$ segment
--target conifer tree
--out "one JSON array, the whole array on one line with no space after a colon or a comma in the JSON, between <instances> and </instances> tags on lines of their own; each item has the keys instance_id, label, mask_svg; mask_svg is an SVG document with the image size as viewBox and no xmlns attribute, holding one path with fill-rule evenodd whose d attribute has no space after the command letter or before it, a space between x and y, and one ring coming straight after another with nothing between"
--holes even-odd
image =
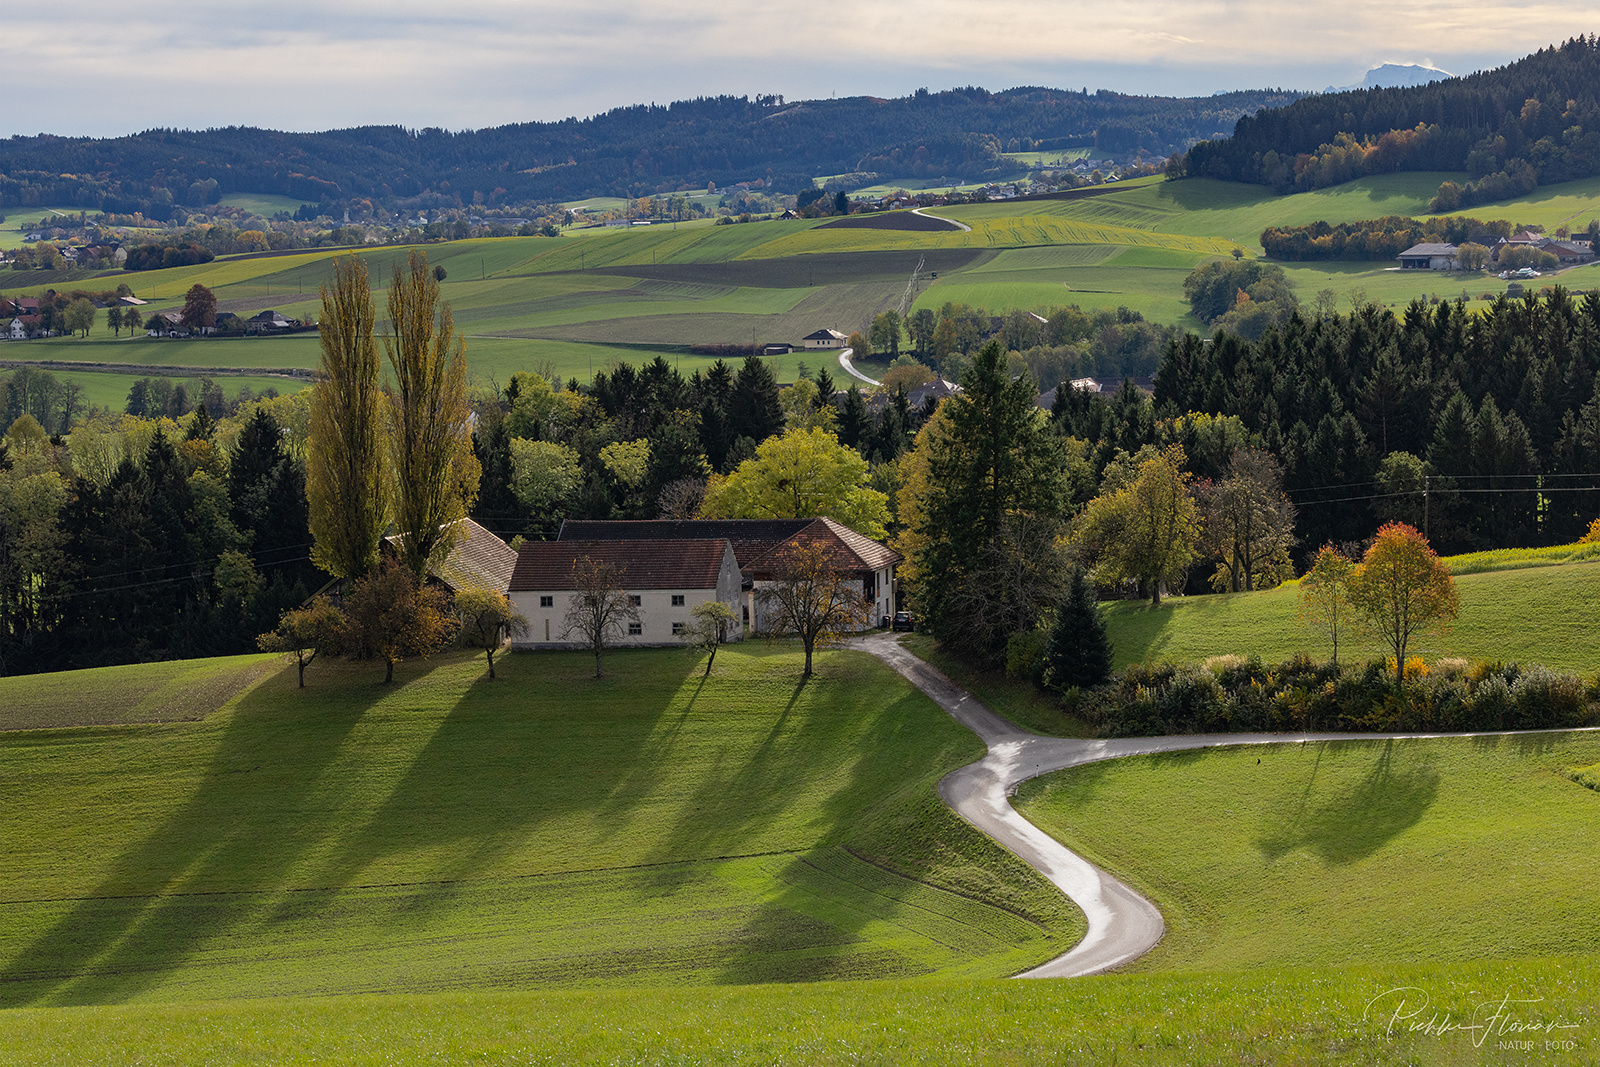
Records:
<instances>
[{"instance_id":1,"label":"conifer tree","mask_svg":"<svg viewBox=\"0 0 1600 1067\"><path fill-rule=\"evenodd\" d=\"M1058 606L1046 654L1049 684L1058 689L1093 686L1103 682L1110 676L1113 651L1090 584L1083 569L1077 566L1073 571L1065 600Z\"/></svg>"}]
</instances>

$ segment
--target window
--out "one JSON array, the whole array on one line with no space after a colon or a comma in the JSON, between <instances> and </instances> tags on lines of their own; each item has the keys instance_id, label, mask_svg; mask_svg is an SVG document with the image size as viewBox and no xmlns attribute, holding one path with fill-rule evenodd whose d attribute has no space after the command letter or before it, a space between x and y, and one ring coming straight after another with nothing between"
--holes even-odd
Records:
<instances>
[{"instance_id":1,"label":"window","mask_svg":"<svg viewBox=\"0 0 1600 1067\"><path fill-rule=\"evenodd\" d=\"M685 606L685 595L679 594L675 594L671 596L671 606L676 607L681 607Z\"/></svg>"},{"instance_id":2,"label":"window","mask_svg":"<svg viewBox=\"0 0 1600 1067\"><path fill-rule=\"evenodd\" d=\"M642 634L642 624L638 622L630 622L628 625L628 632L629 636L638 636Z\"/></svg>"},{"instance_id":3,"label":"window","mask_svg":"<svg viewBox=\"0 0 1600 1067\"><path fill-rule=\"evenodd\" d=\"M680 636L684 633L685 625L683 622L672 622L672 632L674 636Z\"/></svg>"},{"instance_id":4,"label":"window","mask_svg":"<svg viewBox=\"0 0 1600 1067\"><path fill-rule=\"evenodd\" d=\"M540 596L539 601L539 607L544 608L549 608L553 607L553 595L551 596Z\"/></svg>"},{"instance_id":5,"label":"window","mask_svg":"<svg viewBox=\"0 0 1600 1067\"><path fill-rule=\"evenodd\" d=\"M629 595L629 602L631 606L636 607L641 606L642 600L641 595Z\"/></svg>"}]
</instances>

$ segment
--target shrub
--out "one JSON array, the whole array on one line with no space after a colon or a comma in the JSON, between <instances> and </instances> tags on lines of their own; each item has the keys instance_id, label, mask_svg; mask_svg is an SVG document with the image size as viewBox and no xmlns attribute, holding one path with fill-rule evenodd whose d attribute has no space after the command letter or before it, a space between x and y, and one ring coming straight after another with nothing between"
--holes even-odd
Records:
<instances>
[{"instance_id":1,"label":"shrub","mask_svg":"<svg viewBox=\"0 0 1600 1067\"><path fill-rule=\"evenodd\" d=\"M1034 684L1043 686L1046 664L1047 633L1039 630L1026 632L1013 634L1008 638L1006 648L1006 673L1008 677L1028 680Z\"/></svg>"}]
</instances>

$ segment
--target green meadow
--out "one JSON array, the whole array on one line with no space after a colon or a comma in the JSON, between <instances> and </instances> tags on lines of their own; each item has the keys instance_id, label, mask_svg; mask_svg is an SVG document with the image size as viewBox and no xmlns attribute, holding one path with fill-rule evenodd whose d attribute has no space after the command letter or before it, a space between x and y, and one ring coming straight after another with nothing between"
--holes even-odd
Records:
<instances>
[{"instance_id":1,"label":"green meadow","mask_svg":"<svg viewBox=\"0 0 1600 1067\"><path fill-rule=\"evenodd\" d=\"M1216 973L1278 967L1457 963L1600 954L1600 903L1592 891L1592 857L1600 843L1600 793L1571 780L1569 772L1600 760L1600 733L1566 733L1456 739L1279 744L1137 757L1092 764L1026 783L1018 792L1018 808L1044 830L1107 869L1120 873L1161 907L1168 933L1154 951L1129 967L1132 972L1193 971Z\"/></svg>"},{"instance_id":2,"label":"green meadow","mask_svg":"<svg viewBox=\"0 0 1600 1067\"><path fill-rule=\"evenodd\" d=\"M447 270L443 293L467 342L473 376L480 385L506 381L516 370L550 366L562 377L585 379L600 367L672 353L685 375L711 362L686 352L691 345L792 342L822 326L861 330L880 311L900 307L914 269L922 262L911 306L934 308L952 300L1001 312L1076 304L1088 309L1130 307L1152 320L1199 329L1182 294L1183 280L1197 264L1236 252L1260 256L1259 234L1267 225L1351 221L1391 214L1420 215L1441 181L1461 174L1388 174L1313 192L1279 197L1260 187L1198 179L1170 182L1151 177L1079 194L956 206L932 212L961 222L968 230L927 231L829 226L826 220L773 220L717 227L708 220L637 227L572 229L555 238L483 238L426 245L430 262ZM189 286L203 283L217 293L220 309L247 316L271 308L293 317L315 317L334 256L354 253L367 263L379 301L404 247L366 247L233 256L192 267L85 278L0 276L0 292L38 293L48 286L105 287L127 281L154 311L178 308ZM1487 275L1398 271L1383 263L1309 263L1284 266L1303 303L1330 289L1342 306L1362 299L1400 308L1416 298L1473 299L1505 292L1507 284ZM88 340L6 346L0 357L71 358L249 369L316 365L313 338L234 341L208 341L152 353L141 344L109 345L102 322ZM1471 209L1479 217L1579 230L1600 213L1600 178L1543 188L1528 198ZM1576 290L1600 286L1600 265L1564 271L1556 280ZM244 197L238 206L282 209L281 198Z\"/></svg>"},{"instance_id":3,"label":"green meadow","mask_svg":"<svg viewBox=\"0 0 1600 1067\"><path fill-rule=\"evenodd\" d=\"M1600 594L1600 566L1584 562L1464 574L1456 578L1461 613L1446 633L1413 642L1414 652L1429 661L1449 657L1532 664L1591 675L1600 666L1600 637L1587 608ZM1222 654L1258 655L1266 662L1278 662L1302 651L1323 660L1331 653L1326 640L1297 622L1298 584L1291 582L1270 591L1169 598L1153 610L1146 601L1121 601L1102 606L1118 667L1145 662L1194 662ZM1353 633L1341 640L1340 657L1352 660L1386 654L1377 643Z\"/></svg>"},{"instance_id":4,"label":"green meadow","mask_svg":"<svg viewBox=\"0 0 1600 1067\"><path fill-rule=\"evenodd\" d=\"M982 754L978 741L871 656L830 653L804 684L796 649L748 645L725 648L708 679L698 658L678 649L613 653L597 682L590 656L556 653L507 655L496 683L486 680L481 657L457 653L402 667L397 685L383 686L371 664L314 663L298 691L293 668L264 656L0 680L0 774L8 799L0 813L0 1007L346 994L784 982L924 976L999 978L1062 952L1082 934L1082 915L1038 877L941 806L932 788L939 775Z\"/></svg>"},{"instance_id":5,"label":"green meadow","mask_svg":"<svg viewBox=\"0 0 1600 1067\"><path fill-rule=\"evenodd\" d=\"M884 981L776 986L664 986L647 989L336 997L8 1011L0 1014L0 1058L19 1067L114 1063L162 1065L232 1063L400 1065L478 1062L539 1065L594 1064L858 1067L862 1064L993 1064L1002 1067L1041 1067L1080 1063L1190 1067L1197 1064L1359 1064L1381 1067L1524 1063L1593 1064L1600 1014L1594 999L1600 968L1592 955L1531 961L1262 970L1221 974L1112 975L1082 980L1038 982Z\"/></svg>"}]
</instances>

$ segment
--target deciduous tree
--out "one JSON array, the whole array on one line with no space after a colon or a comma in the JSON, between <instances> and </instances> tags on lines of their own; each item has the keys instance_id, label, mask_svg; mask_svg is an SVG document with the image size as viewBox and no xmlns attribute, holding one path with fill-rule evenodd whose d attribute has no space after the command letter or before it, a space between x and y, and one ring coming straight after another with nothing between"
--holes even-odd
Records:
<instances>
[{"instance_id":1,"label":"deciduous tree","mask_svg":"<svg viewBox=\"0 0 1600 1067\"><path fill-rule=\"evenodd\" d=\"M529 631L528 620L516 610L505 595L495 590L478 588L464 588L455 593L453 609L462 626L462 634L468 646L484 648L487 660L488 675L491 680L496 678L494 655L507 639L526 635Z\"/></svg>"},{"instance_id":2,"label":"deciduous tree","mask_svg":"<svg viewBox=\"0 0 1600 1067\"><path fill-rule=\"evenodd\" d=\"M640 613L623 586L624 566L585 556L575 561L573 568L573 586L577 591L571 595L564 619L563 638L577 638L595 656L595 678L601 678L603 652L617 638L625 635L627 623L640 621Z\"/></svg>"},{"instance_id":3,"label":"deciduous tree","mask_svg":"<svg viewBox=\"0 0 1600 1067\"><path fill-rule=\"evenodd\" d=\"M388 297L389 332L384 336L384 348L396 381L389 395L390 460L393 483L391 494L402 562L420 583L430 565L447 555L476 496L481 469L472 447L466 391L466 362L463 341L455 335L449 306L439 306L439 282L428 269L425 253L413 250L404 271L395 271Z\"/></svg>"},{"instance_id":4,"label":"deciduous tree","mask_svg":"<svg viewBox=\"0 0 1600 1067\"><path fill-rule=\"evenodd\" d=\"M320 653L336 654L345 622L343 615L326 597L319 596L306 606L283 614L276 629L258 636L257 645L264 652L294 655L298 672L298 687L304 688L304 672Z\"/></svg>"},{"instance_id":5,"label":"deciduous tree","mask_svg":"<svg viewBox=\"0 0 1600 1067\"><path fill-rule=\"evenodd\" d=\"M1190 477L1184 470L1185 457L1181 446L1172 445L1141 460L1132 483L1097 496L1084 511L1075 530L1075 537L1097 561L1101 579L1112 582L1133 579L1149 590L1152 607L1158 606L1164 583L1177 584L1198 554L1202 526L1198 509L1189 485Z\"/></svg>"},{"instance_id":6,"label":"deciduous tree","mask_svg":"<svg viewBox=\"0 0 1600 1067\"><path fill-rule=\"evenodd\" d=\"M454 636L460 623L448 610L444 591L436 586L419 586L406 569L391 563L387 568L355 581L346 595L341 645L344 655L354 658L380 657L386 664L385 684L392 682L395 664L406 658L428 658Z\"/></svg>"},{"instance_id":7,"label":"deciduous tree","mask_svg":"<svg viewBox=\"0 0 1600 1067\"><path fill-rule=\"evenodd\" d=\"M1220 561L1228 592L1252 591L1264 580L1268 589L1293 574L1288 553L1294 542L1295 509L1282 490L1282 468L1270 453L1253 449L1240 449L1235 452L1224 477L1210 487L1204 498L1203 527L1208 545Z\"/></svg>"},{"instance_id":8,"label":"deciduous tree","mask_svg":"<svg viewBox=\"0 0 1600 1067\"><path fill-rule=\"evenodd\" d=\"M872 602L864 596L860 581L850 579L835 565L828 545L790 541L774 551L771 584L761 587L757 593L766 634L773 636L793 634L800 638L805 655L804 676L809 678L813 672L813 653L817 646L837 643L849 634L861 630L870 623Z\"/></svg>"},{"instance_id":9,"label":"deciduous tree","mask_svg":"<svg viewBox=\"0 0 1600 1067\"><path fill-rule=\"evenodd\" d=\"M1331 543L1320 548L1312 566L1301 579L1299 590L1299 618L1304 625L1329 638L1332 648L1332 662L1337 665L1339 638L1351 626L1353 609L1350 603L1348 583L1355 563L1336 549Z\"/></svg>"},{"instance_id":10,"label":"deciduous tree","mask_svg":"<svg viewBox=\"0 0 1600 1067\"><path fill-rule=\"evenodd\" d=\"M384 440L378 358L374 332L375 314L366 267L358 257L344 256L335 260L333 282L321 288L321 379L312 391L307 462L307 490L315 564L336 577L353 579L365 576L377 566L381 540L388 522L388 495L382 469Z\"/></svg>"},{"instance_id":11,"label":"deciduous tree","mask_svg":"<svg viewBox=\"0 0 1600 1067\"><path fill-rule=\"evenodd\" d=\"M721 644L727 640L728 629L734 622L733 612L724 602L711 600L696 605L691 611L692 621L687 632L688 643L693 647L708 654L704 676L709 676L717 652Z\"/></svg>"},{"instance_id":12,"label":"deciduous tree","mask_svg":"<svg viewBox=\"0 0 1600 1067\"><path fill-rule=\"evenodd\" d=\"M886 496L868 486L869 465L856 450L844 447L832 433L816 427L809 430L795 429L761 443L754 458L745 461L729 476L711 478L700 513L702 518L795 518L827 516L869 537L884 538L888 512Z\"/></svg>"},{"instance_id":13,"label":"deciduous tree","mask_svg":"<svg viewBox=\"0 0 1600 1067\"><path fill-rule=\"evenodd\" d=\"M1420 635L1442 631L1459 613L1459 601L1452 576L1421 533L1407 524L1391 523L1381 527L1374 542L1348 579L1349 600L1395 655L1397 686L1403 687L1406 654L1412 640Z\"/></svg>"},{"instance_id":14,"label":"deciduous tree","mask_svg":"<svg viewBox=\"0 0 1600 1067\"><path fill-rule=\"evenodd\" d=\"M182 325L193 331L199 331L214 328L216 320L216 299L214 293L202 284L196 283L186 292L184 306L180 319Z\"/></svg>"}]
</instances>

